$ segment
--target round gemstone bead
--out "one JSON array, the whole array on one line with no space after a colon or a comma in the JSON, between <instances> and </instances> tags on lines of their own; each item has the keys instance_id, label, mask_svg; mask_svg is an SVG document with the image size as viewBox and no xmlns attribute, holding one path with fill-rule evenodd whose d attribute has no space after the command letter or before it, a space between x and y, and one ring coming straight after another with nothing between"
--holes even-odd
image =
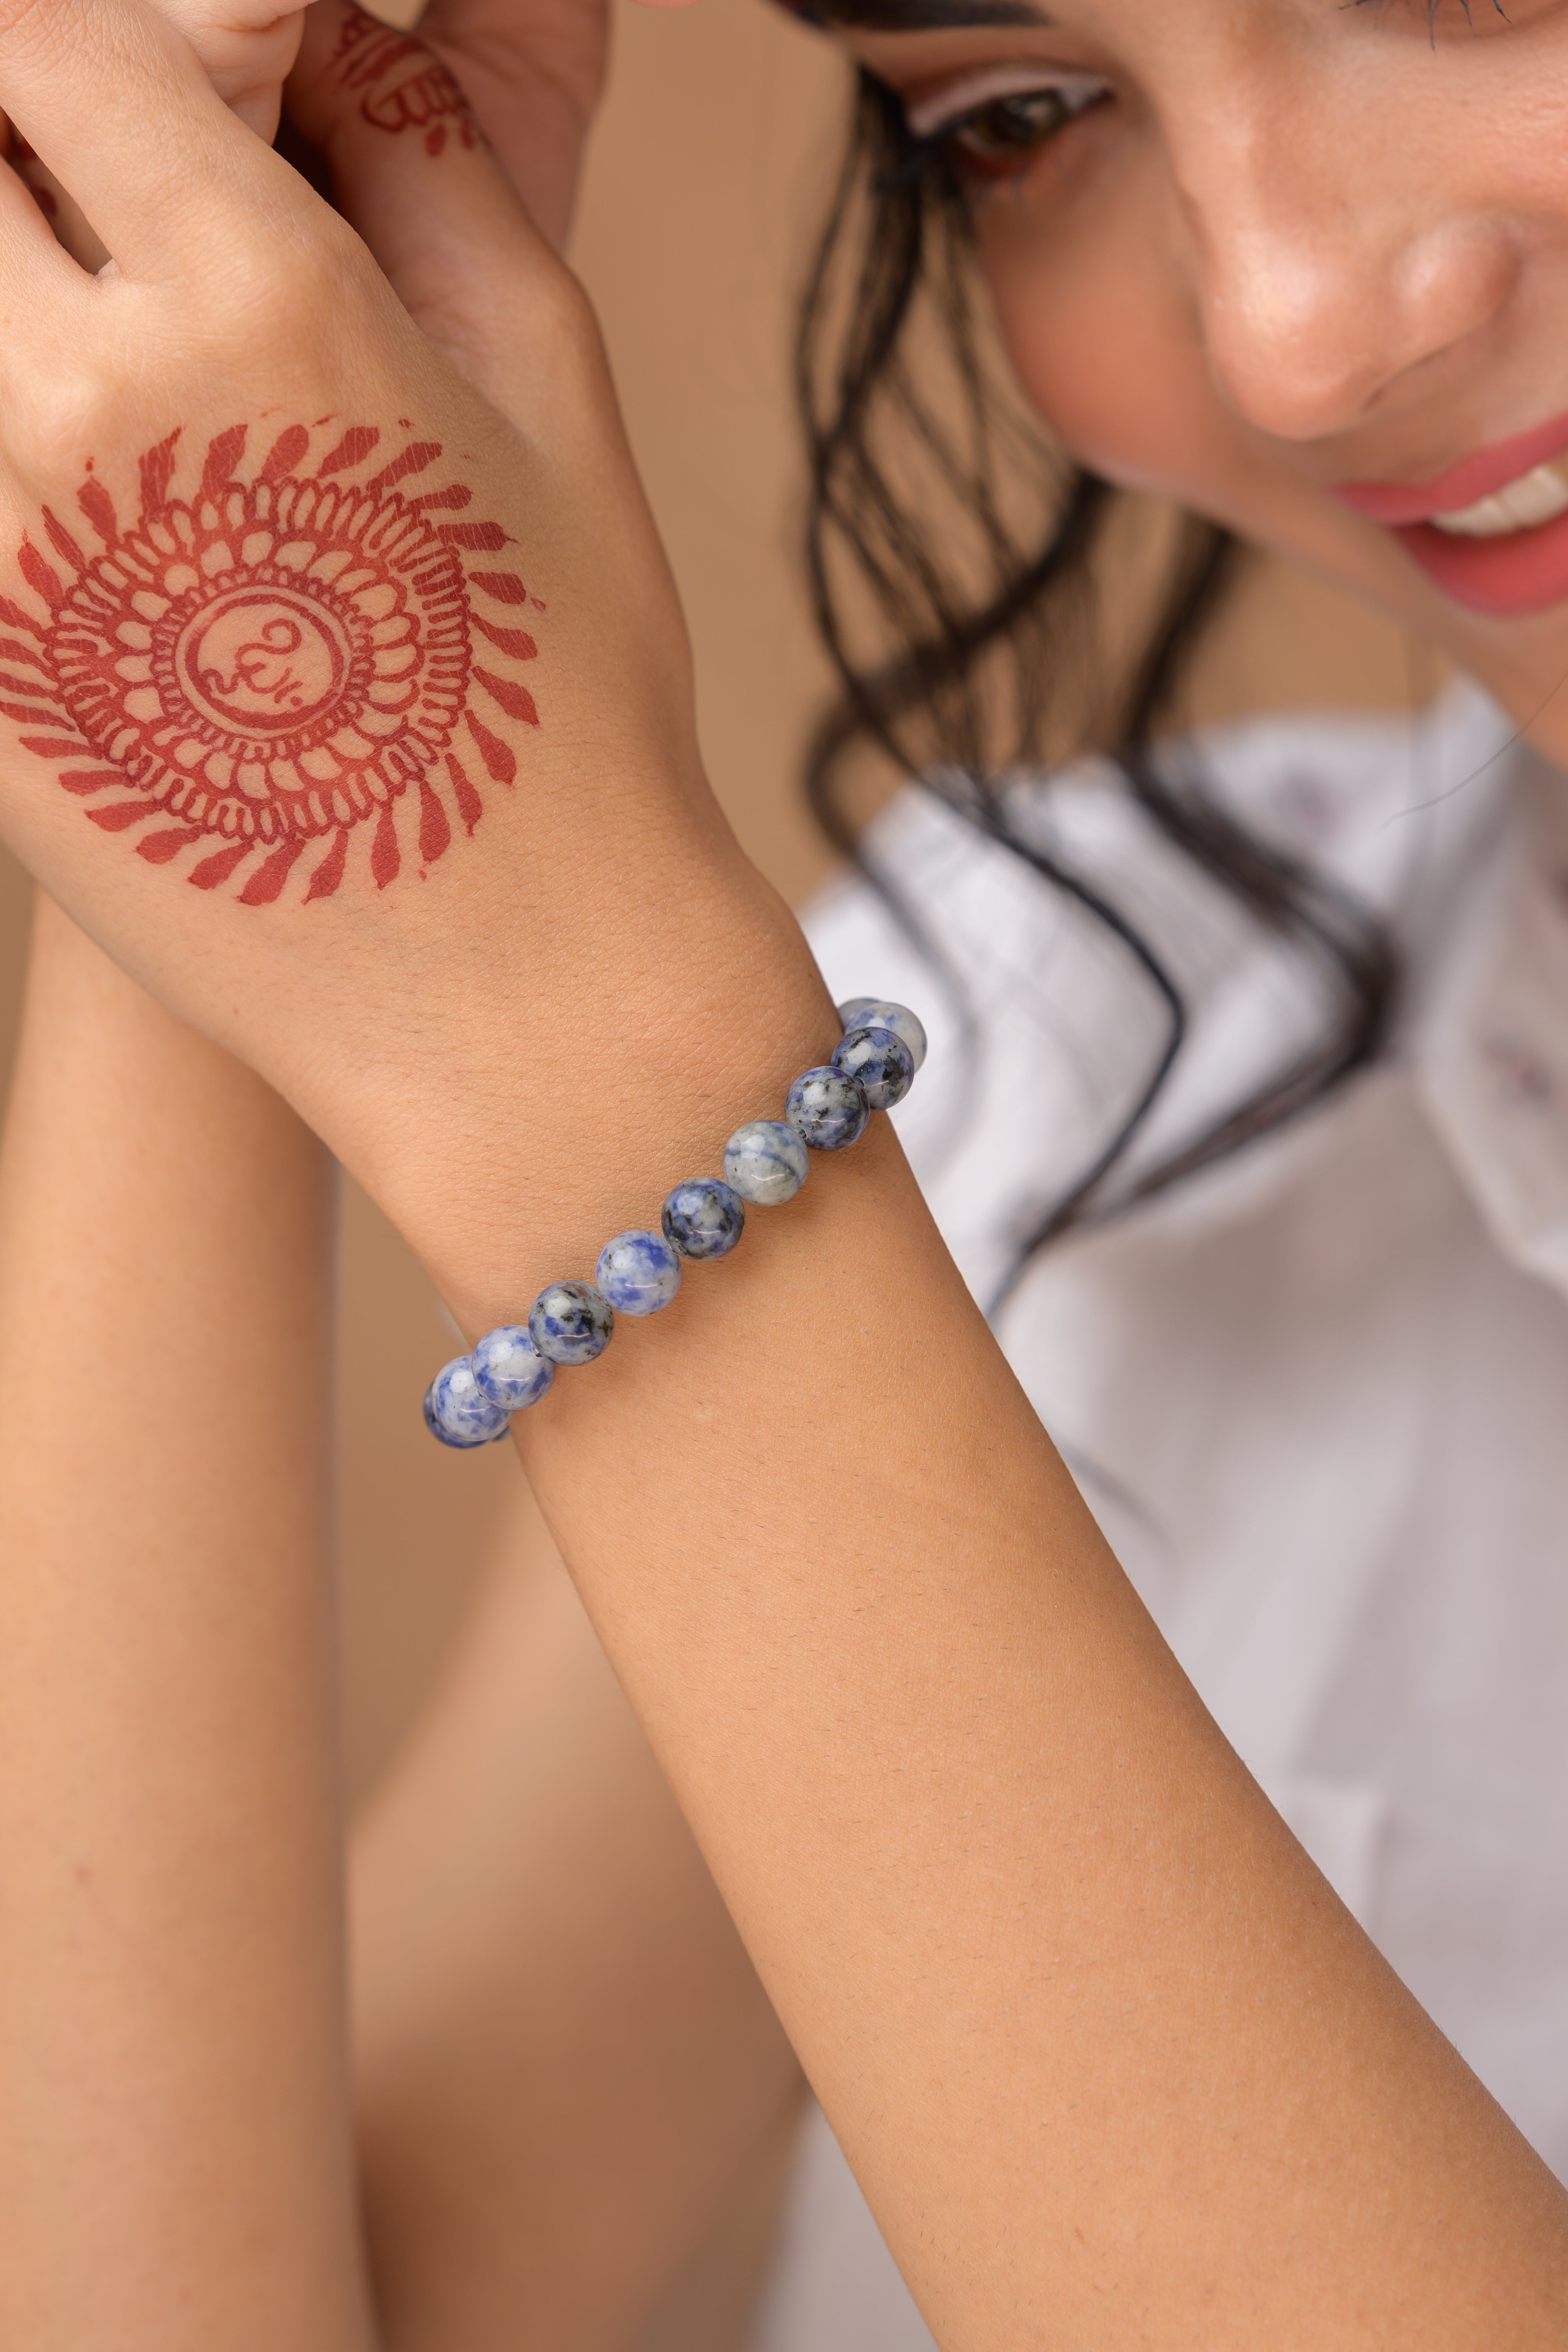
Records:
<instances>
[{"instance_id":1,"label":"round gemstone bead","mask_svg":"<svg viewBox=\"0 0 1568 2352\"><path fill-rule=\"evenodd\" d=\"M765 1206L781 1205L798 1192L806 1179L808 1164L807 1151L793 1126L784 1121L759 1120L749 1122L733 1132L725 1149L723 1163L726 1182L747 1202Z\"/></svg>"},{"instance_id":2,"label":"round gemstone bead","mask_svg":"<svg viewBox=\"0 0 1568 2352\"><path fill-rule=\"evenodd\" d=\"M530 1312L528 1330L537 1352L559 1366L576 1367L592 1361L604 1352L613 1336L615 1317L611 1304L597 1288L582 1281L565 1280L552 1284L541 1293Z\"/></svg>"},{"instance_id":3,"label":"round gemstone bead","mask_svg":"<svg viewBox=\"0 0 1568 2352\"><path fill-rule=\"evenodd\" d=\"M910 1050L914 1072L918 1074L925 1060L929 1043L922 1024L910 1009L889 1001L866 997L850 999L836 1008L846 1031L863 1027L885 1029L899 1036Z\"/></svg>"},{"instance_id":4,"label":"round gemstone bead","mask_svg":"<svg viewBox=\"0 0 1568 2352\"><path fill-rule=\"evenodd\" d=\"M492 1330L477 1344L471 1360L475 1380L481 1392L507 1413L521 1410L536 1402L552 1387L555 1375L555 1364L539 1353L526 1327L510 1326Z\"/></svg>"},{"instance_id":5,"label":"round gemstone bead","mask_svg":"<svg viewBox=\"0 0 1568 2352\"><path fill-rule=\"evenodd\" d=\"M866 1092L857 1078L831 1066L818 1066L804 1073L793 1081L786 1101L786 1118L809 1149L830 1151L845 1149L861 1138L868 1120L870 1108Z\"/></svg>"},{"instance_id":6,"label":"round gemstone bead","mask_svg":"<svg viewBox=\"0 0 1568 2352\"><path fill-rule=\"evenodd\" d=\"M745 1205L738 1193L719 1179L701 1179L682 1183L674 1189L662 1205L661 1223L665 1237L682 1256L692 1261L712 1261L728 1255L742 1238L745 1221Z\"/></svg>"},{"instance_id":7,"label":"round gemstone bead","mask_svg":"<svg viewBox=\"0 0 1568 2352\"><path fill-rule=\"evenodd\" d=\"M642 1230L624 1233L606 1244L597 1261L595 1281L616 1312L636 1317L655 1314L673 1301L681 1282L681 1264L676 1250L661 1234Z\"/></svg>"},{"instance_id":8,"label":"round gemstone bead","mask_svg":"<svg viewBox=\"0 0 1568 2352\"><path fill-rule=\"evenodd\" d=\"M858 1027L848 1032L832 1055L833 1067L858 1080L872 1110L891 1108L907 1095L914 1076L914 1060L908 1045L894 1033L887 1029Z\"/></svg>"},{"instance_id":9,"label":"round gemstone bead","mask_svg":"<svg viewBox=\"0 0 1568 2352\"><path fill-rule=\"evenodd\" d=\"M424 1412L426 1427L440 1443L454 1448L466 1449L482 1446L507 1434L509 1413L487 1396L478 1383L470 1358L464 1356L448 1362L437 1375L425 1396Z\"/></svg>"}]
</instances>

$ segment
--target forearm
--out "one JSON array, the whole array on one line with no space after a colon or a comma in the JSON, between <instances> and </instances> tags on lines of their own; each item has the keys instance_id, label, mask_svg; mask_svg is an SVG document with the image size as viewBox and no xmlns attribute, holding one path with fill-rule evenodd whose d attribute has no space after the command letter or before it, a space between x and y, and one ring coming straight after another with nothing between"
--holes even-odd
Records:
<instances>
[{"instance_id":1,"label":"forearm","mask_svg":"<svg viewBox=\"0 0 1568 2352\"><path fill-rule=\"evenodd\" d=\"M557 2352L625 2352L713 2234L763 2138L797 2103L799 2071L749 1960L526 1496L521 1494L500 1561L432 1715L360 1837L355 1876L355 2030L366 2206L384 2334L393 2352L510 2352L521 2340Z\"/></svg>"},{"instance_id":2,"label":"forearm","mask_svg":"<svg viewBox=\"0 0 1568 2352\"><path fill-rule=\"evenodd\" d=\"M1363 2343L1426 2329L1447 2347L1560 2340L1564 2238L1562 2194L1374 1955L1215 1732L1122 1578L958 1279L886 1131L813 1176L787 1211L754 1213L735 1259L689 1275L675 1305L517 1422L518 1442L552 1528L784 2022L940 2338L953 2350L1136 2339L1142 2314L1165 2344ZM559 1250L535 1210L515 1285L470 1306L475 1323L515 1315L539 1279L593 1264L589 1238L644 1221L668 1182L714 1160L662 1130L632 1176L530 1143L531 1191L560 1184ZM807 1019L780 1049L784 1064L818 1057L823 1041ZM761 1108L751 1070L713 1127Z\"/></svg>"},{"instance_id":3,"label":"forearm","mask_svg":"<svg viewBox=\"0 0 1568 2352\"><path fill-rule=\"evenodd\" d=\"M364 2340L358 2301L342 2053L340 1821L326 1531L328 1513L330 1187L321 1150L260 1082L160 1011L43 901L0 1185L0 1858L6 1903L0 1966L0 2328L7 2345L123 2352L357 2352Z\"/></svg>"}]
</instances>

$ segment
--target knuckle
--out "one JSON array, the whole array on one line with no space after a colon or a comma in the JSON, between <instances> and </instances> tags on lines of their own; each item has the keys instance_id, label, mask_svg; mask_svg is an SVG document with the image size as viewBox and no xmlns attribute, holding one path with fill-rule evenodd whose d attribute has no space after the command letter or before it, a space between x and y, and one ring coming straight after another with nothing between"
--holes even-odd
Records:
<instances>
[{"instance_id":1,"label":"knuckle","mask_svg":"<svg viewBox=\"0 0 1568 2352\"><path fill-rule=\"evenodd\" d=\"M14 467L45 492L80 475L84 453L104 448L117 441L116 419L121 404L110 390L91 372L72 368L62 360L48 372L47 383L28 383L25 377L12 387L5 420L5 439Z\"/></svg>"}]
</instances>

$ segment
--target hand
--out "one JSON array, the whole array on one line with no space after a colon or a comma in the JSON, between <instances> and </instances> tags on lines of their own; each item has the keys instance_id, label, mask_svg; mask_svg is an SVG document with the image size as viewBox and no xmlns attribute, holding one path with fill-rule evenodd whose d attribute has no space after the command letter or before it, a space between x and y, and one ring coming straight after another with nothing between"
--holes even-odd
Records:
<instances>
[{"instance_id":1,"label":"hand","mask_svg":"<svg viewBox=\"0 0 1568 2352\"><path fill-rule=\"evenodd\" d=\"M10 742L0 776L0 824L56 898L172 1007L258 1067L362 1175L449 1284L515 1294L536 1273L525 1237L548 1216L556 1234L537 1279L556 1269L567 1195L587 1228L628 1213L625 1153L652 1150L672 1181L689 1148L709 1156L747 1092L746 1045L707 1076L713 1040L771 1029L781 1070L830 1016L793 927L734 849L700 775L684 626L626 450L590 311L478 142L391 138L365 119L353 76L357 20L341 0L320 0L296 97L359 219L380 217L392 266L444 349L415 323L352 230L225 111L188 47L139 0L0 0L0 82L19 128L111 242L117 268L89 280L59 249L14 175L0 173L0 293L10 323L0 357L0 711ZM584 1179L584 1111L595 1135Z\"/></svg>"},{"instance_id":2,"label":"hand","mask_svg":"<svg viewBox=\"0 0 1568 2352\"><path fill-rule=\"evenodd\" d=\"M431 0L419 22L419 33L448 66L471 103L501 163L542 233L558 250L563 248L572 218L584 143L603 93L609 47L609 0ZM686 5L689 0L645 0L645 5Z\"/></svg>"},{"instance_id":3,"label":"hand","mask_svg":"<svg viewBox=\"0 0 1568 2352\"><path fill-rule=\"evenodd\" d=\"M187 41L222 100L265 142L271 142L279 124L282 86L297 58L303 12L311 0L155 0L162 13ZM62 244L83 267L97 271L108 257L108 250L77 204L25 141L16 136L0 114L0 156L9 160L27 184Z\"/></svg>"}]
</instances>

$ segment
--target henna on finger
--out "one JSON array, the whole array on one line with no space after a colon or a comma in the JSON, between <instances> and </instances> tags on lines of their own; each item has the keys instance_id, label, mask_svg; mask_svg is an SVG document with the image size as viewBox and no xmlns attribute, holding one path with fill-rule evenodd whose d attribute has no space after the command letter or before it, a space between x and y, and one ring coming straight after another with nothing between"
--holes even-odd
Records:
<instances>
[{"instance_id":1,"label":"henna on finger","mask_svg":"<svg viewBox=\"0 0 1568 2352\"><path fill-rule=\"evenodd\" d=\"M482 134L471 107L453 75L421 40L390 27L357 6L352 8L326 69L345 90L360 95L359 115L368 126L395 137L410 131L420 133L425 152L435 159L444 152L452 138L470 152L482 142Z\"/></svg>"},{"instance_id":2,"label":"henna on finger","mask_svg":"<svg viewBox=\"0 0 1568 2352\"><path fill-rule=\"evenodd\" d=\"M239 902L252 908L279 901L312 849L300 904L333 897L350 877L384 890L415 860L422 877L451 845L455 822L470 836L483 812L479 782L511 786L518 756L484 714L537 728L537 705L512 671L537 656L534 637L517 624L524 608L544 609L505 560L511 540L497 522L467 519L473 491L444 465L441 444L327 421L270 429L247 475L248 427L238 425L211 441L194 497L173 497L180 432L142 456L140 513L129 526L89 463L77 499L88 531L44 509L39 543L26 538L16 560L30 604L0 597L0 713L106 834L136 834L136 854L208 891L234 883Z\"/></svg>"}]
</instances>

